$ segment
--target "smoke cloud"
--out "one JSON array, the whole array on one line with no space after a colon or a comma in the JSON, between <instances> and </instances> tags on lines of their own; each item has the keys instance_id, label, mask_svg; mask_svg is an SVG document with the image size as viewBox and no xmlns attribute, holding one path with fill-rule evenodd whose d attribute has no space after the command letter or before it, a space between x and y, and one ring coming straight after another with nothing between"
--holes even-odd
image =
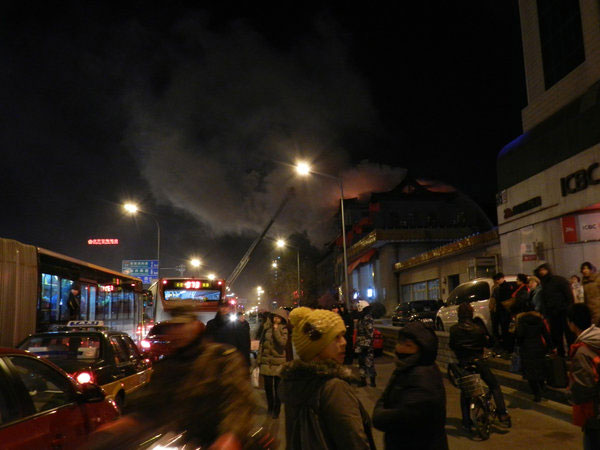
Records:
<instances>
[{"instance_id":1,"label":"smoke cloud","mask_svg":"<svg viewBox=\"0 0 600 450\"><path fill-rule=\"evenodd\" d=\"M348 155L342 143L350 134L378 134L378 119L365 83L350 64L336 25L325 19L320 20L310 32L289 48L277 48L245 24L236 22L223 32L210 31L196 18L179 23L155 51L156 59L162 62L153 67L154 78L141 78L126 99L133 120L126 143L135 155L156 199L186 211L206 226L213 236L258 232L263 228L275 211L288 186L295 186L296 194L278 220L275 229L284 233L306 230L313 241L322 242L332 236L323 236L323 229L332 230L331 219L339 202L339 186L335 180L313 174L308 179L299 179L294 173L292 165L298 158L312 161L315 170L343 177L346 198L365 192L391 189L404 177L406 171L364 162L355 167L347 167ZM144 40L144 29L137 28L132 38Z\"/></svg>"}]
</instances>

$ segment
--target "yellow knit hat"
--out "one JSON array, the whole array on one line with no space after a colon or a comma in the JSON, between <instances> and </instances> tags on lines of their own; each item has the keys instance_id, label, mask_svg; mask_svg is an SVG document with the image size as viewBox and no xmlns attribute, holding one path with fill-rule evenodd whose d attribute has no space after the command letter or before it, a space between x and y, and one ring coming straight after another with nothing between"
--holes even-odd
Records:
<instances>
[{"instance_id":1,"label":"yellow knit hat","mask_svg":"<svg viewBox=\"0 0 600 450\"><path fill-rule=\"evenodd\" d=\"M340 315L328 310L315 310L305 307L300 307L291 311L289 318L290 322L293 327L292 340L297 353L302 360L306 362L311 361L341 333L346 331L345 325Z\"/></svg>"}]
</instances>

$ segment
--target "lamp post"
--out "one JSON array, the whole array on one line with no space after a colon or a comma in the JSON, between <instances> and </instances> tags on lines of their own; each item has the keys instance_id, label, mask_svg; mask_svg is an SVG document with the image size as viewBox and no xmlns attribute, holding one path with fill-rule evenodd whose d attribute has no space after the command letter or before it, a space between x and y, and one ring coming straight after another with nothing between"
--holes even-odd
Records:
<instances>
[{"instance_id":1,"label":"lamp post","mask_svg":"<svg viewBox=\"0 0 600 450\"><path fill-rule=\"evenodd\" d=\"M278 248L290 247L295 249L297 254L297 290L298 298L300 298L300 252L299 254L300 249L297 247L289 244L283 239L277 239L276 244Z\"/></svg>"},{"instance_id":2,"label":"lamp post","mask_svg":"<svg viewBox=\"0 0 600 450\"><path fill-rule=\"evenodd\" d=\"M150 217L155 223L157 227L157 255L158 267L157 271L161 270L160 269L160 226L158 221L153 215L146 213L138 208L137 204L129 202L123 205L123 209L132 216L140 212Z\"/></svg>"},{"instance_id":3,"label":"lamp post","mask_svg":"<svg viewBox=\"0 0 600 450\"><path fill-rule=\"evenodd\" d=\"M313 171L310 165L307 162L301 161L296 164L295 168L297 173L302 176L307 176L312 173L335 180L339 183L340 191L340 202L341 224L342 229L343 251L344 273L344 280L345 294L344 292L347 307L350 309L349 287L348 276L347 248L346 243L345 220L343 182L342 177L339 177L328 174Z\"/></svg>"}]
</instances>

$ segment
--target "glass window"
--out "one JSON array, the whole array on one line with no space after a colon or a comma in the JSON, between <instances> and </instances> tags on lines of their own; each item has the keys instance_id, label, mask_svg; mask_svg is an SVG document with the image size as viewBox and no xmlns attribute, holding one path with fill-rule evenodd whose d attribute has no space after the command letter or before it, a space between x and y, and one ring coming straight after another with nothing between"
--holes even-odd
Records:
<instances>
[{"instance_id":1,"label":"glass window","mask_svg":"<svg viewBox=\"0 0 600 450\"><path fill-rule=\"evenodd\" d=\"M30 351L38 356L49 359L53 361L60 360L76 360L80 361L85 360L93 361L100 358L100 347L101 349L100 337L96 335L79 335L73 334L53 335L44 335L32 336L26 339L18 348Z\"/></svg>"},{"instance_id":2,"label":"glass window","mask_svg":"<svg viewBox=\"0 0 600 450\"><path fill-rule=\"evenodd\" d=\"M127 362L129 361L129 357L125 347L120 343L117 336L111 336L110 341L115 357L115 361L117 364Z\"/></svg>"},{"instance_id":3,"label":"glass window","mask_svg":"<svg viewBox=\"0 0 600 450\"><path fill-rule=\"evenodd\" d=\"M58 276L47 274L42 274L40 303L39 308L39 322L44 323L53 323L57 322L59 317L60 285Z\"/></svg>"},{"instance_id":4,"label":"glass window","mask_svg":"<svg viewBox=\"0 0 600 450\"><path fill-rule=\"evenodd\" d=\"M419 283L415 283L413 286L413 300L423 300L427 299L427 282L421 282Z\"/></svg>"},{"instance_id":5,"label":"glass window","mask_svg":"<svg viewBox=\"0 0 600 450\"><path fill-rule=\"evenodd\" d=\"M70 319L69 314L69 309L67 305L69 296L73 282L72 280L65 279L61 279L60 302L59 301L60 309L60 317L62 321L66 321Z\"/></svg>"},{"instance_id":6,"label":"glass window","mask_svg":"<svg viewBox=\"0 0 600 450\"><path fill-rule=\"evenodd\" d=\"M412 300L411 292L412 290L412 286L410 285L403 285L402 288L402 302L408 302Z\"/></svg>"},{"instance_id":7,"label":"glass window","mask_svg":"<svg viewBox=\"0 0 600 450\"><path fill-rule=\"evenodd\" d=\"M433 279L435 280L431 280L427 281L427 288L428 294L427 299L440 299L440 290L439 279Z\"/></svg>"},{"instance_id":8,"label":"glass window","mask_svg":"<svg viewBox=\"0 0 600 450\"><path fill-rule=\"evenodd\" d=\"M490 288L488 283L484 281L474 283L470 283L466 285L467 289L465 293L466 300L470 302L476 301L485 300L490 298Z\"/></svg>"},{"instance_id":9,"label":"glass window","mask_svg":"<svg viewBox=\"0 0 600 450\"><path fill-rule=\"evenodd\" d=\"M139 352L137 347L129 337L123 336L121 338L123 344L128 351L130 359L138 359L140 356Z\"/></svg>"},{"instance_id":10,"label":"glass window","mask_svg":"<svg viewBox=\"0 0 600 450\"><path fill-rule=\"evenodd\" d=\"M47 365L31 357L13 356L8 357L14 366L19 377L28 392L33 404L34 411L37 413L50 410L73 402L74 394L72 387L68 379Z\"/></svg>"},{"instance_id":11,"label":"glass window","mask_svg":"<svg viewBox=\"0 0 600 450\"><path fill-rule=\"evenodd\" d=\"M9 387L8 380L5 379L5 374L0 372L0 424L7 423L17 419L21 416L17 403L14 400L14 398L9 391Z\"/></svg>"},{"instance_id":12,"label":"glass window","mask_svg":"<svg viewBox=\"0 0 600 450\"><path fill-rule=\"evenodd\" d=\"M545 84L547 90L575 68L585 61L585 57L579 0L537 0L537 5Z\"/></svg>"}]
</instances>

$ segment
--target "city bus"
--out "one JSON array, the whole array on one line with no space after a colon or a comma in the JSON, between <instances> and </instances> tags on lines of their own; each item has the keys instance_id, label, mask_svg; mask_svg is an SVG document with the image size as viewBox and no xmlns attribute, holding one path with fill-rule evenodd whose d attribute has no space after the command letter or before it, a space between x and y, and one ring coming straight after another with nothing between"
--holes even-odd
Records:
<instances>
[{"instance_id":1,"label":"city bus","mask_svg":"<svg viewBox=\"0 0 600 450\"><path fill-rule=\"evenodd\" d=\"M221 299L225 298L225 280L221 279L195 278L160 278L148 288L150 295L153 301L154 308L150 316L154 323L157 323L171 318L170 312L174 309L182 307L195 313L201 321L205 323L214 317Z\"/></svg>"},{"instance_id":2,"label":"city bus","mask_svg":"<svg viewBox=\"0 0 600 450\"><path fill-rule=\"evenodd\" d=\"M78 320L103 321L107 327L128 333L135 341L140 339L139 327L144 325L144 293L140 279L100 266L35 246L21 243L11 239L0 238L0 346L13 347L30 333L47 331L59 325L65 325L70 318L67 303L72 287L78 285L80 292L80 310Z\"/></svg>"}]
</instances>

